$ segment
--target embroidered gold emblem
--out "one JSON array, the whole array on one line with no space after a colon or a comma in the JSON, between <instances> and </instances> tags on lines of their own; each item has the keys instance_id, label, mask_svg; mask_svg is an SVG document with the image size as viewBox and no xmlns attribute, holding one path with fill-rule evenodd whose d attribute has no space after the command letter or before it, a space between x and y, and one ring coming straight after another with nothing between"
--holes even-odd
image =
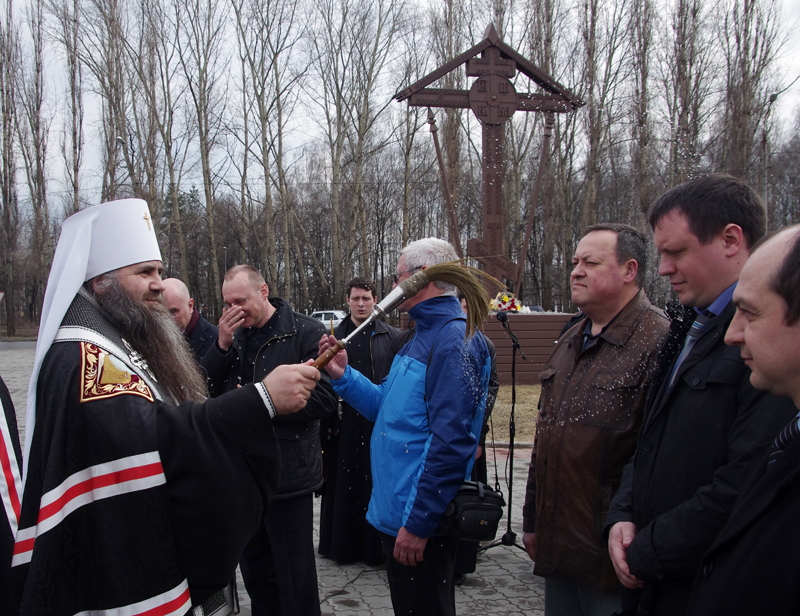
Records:
<instances>
[{"instance_id":1,"label":"embroidered gold emblem","mask_svg":"<svg viewBox=\"0 0 800 616\"><path fill-rule=\"evenodd\" d=\"M130 373L120 361L118 366L115 358L97 346L87 342L81 342L82 358L81 383L81 402L103 399L125 394L131 394L143 397L154 403L154 396L149 388L138 375Z\"/></svg>"},{"instance_id":2,"label":"embroidered gold emblem","mask_svg":"<svg viewBox=\"0 0 800 616\"><path fill-rule=\"evenodd\" d=\"M118 368L106 357L101 356L101 365L99 370L101 386L102 385L127 384L131 382L131 374L124 370Z\"/></svg>"}]
</instances>

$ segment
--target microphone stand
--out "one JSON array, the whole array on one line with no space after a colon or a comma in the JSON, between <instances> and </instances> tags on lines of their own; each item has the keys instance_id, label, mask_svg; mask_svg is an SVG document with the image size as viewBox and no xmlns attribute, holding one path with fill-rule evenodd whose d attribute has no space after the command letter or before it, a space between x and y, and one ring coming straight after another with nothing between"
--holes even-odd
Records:
<instances>
[{"instance_id":1,"label":"microphone stand","mask_svg":"<svg viewBox=\"0 0 800 616\"><path fill-rule=\"evenodd\" d=\"M507 530L500 540L496 540L487 546L482 546L477 550L481 553L498 545L514 546L526 552L525 548L516 541L517 535L511 530L511 518L513 495L514 446L515 440L515 417L516 383L515 371L517 350L519 350L523 359L528 359L522 350L517 337L511 330L508 320L508 314L504 311L498 311L496 316L503 326L512 341L512 399L509 423L509 447L508 452L509 468L507 522Z\"/></svg>"}]
</instances>

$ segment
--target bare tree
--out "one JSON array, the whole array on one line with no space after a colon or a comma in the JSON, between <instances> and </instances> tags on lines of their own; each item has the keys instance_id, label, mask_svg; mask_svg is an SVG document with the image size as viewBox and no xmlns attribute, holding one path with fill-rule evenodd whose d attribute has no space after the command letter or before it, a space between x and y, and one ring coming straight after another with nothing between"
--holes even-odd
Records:
<instances>
[{"instance_id":1,"label":"bare tree","mask_svg":"<svg viewBox=\"0 0 800 616\"><path fill-rule=\"evenodd\" d=\"M185 235L183 231L179 205L181 201L180 184L191 135L187 127L179 126L186 87L181 75L175 38L176 4L163 4L160 0L141 0L136 8L136 35L127 37L123 42L126 82L131 85L125 130L128 136L127 143L120 137L118 141L129 170L135 194L147 200L154 222L160 221L166 200L170 206L169 222L175 228L178 245L179 271L173 271L171 275L180 277L186 284L190 283Z\"/></svg>"},{"instance_id":2,"label":"bare tree","mask_svg":"<svg viewBox=\"0 0 800 616\"><path fill-rule=\"evenodd\" d=\"M121 111L120 98L122 91L122 28L119 2L115 0L89 0L86 4L80 5L81 11L82 34L79 38L79 54L81 62L92 74L96 91L101 96L102 112L102 139L103 179L101 193L101 201L116 199L119 186L117 174L119 162L119 143L127 144L126 135L118 133L120 122L117 117Z\"/></svg>"},{"instance_id":3,"label":"bare tree","mask_svg":"<svg viewBox=\"0 0 800 616\"><path fill-rule=\"evenodd\" d=\"M401 213L402 219L400 244L404 247L409 241L409 236L412 194L421 169L424 165L424 157L419 155L417 144L419 131L425 124L425 112L420 108L404 104L395 123L398 143L403 162L403 172L402 183L403 187ZM426 74L424 46L420 32L420 21L417 17L410 30L409 36L404 43L404 54L402 62L403 78L398 90L417 81Z\"/></svg>"},{"instance_id":4,"label":"bare tree","mask_svg":"<svg viewBox=\"0 0 800 616\"><path fill-rule=\"evenodd\" d=\"M19 230L19 214L16 184L15 136L16 130L16 99L15 95L19 65L19 45L17 31L14 23L12 0L7 0L0 18L0 113L2 113L2 125L0 129L0 203L2 209L3 239L3 269L5 293L6 321L6 333L8 337L15 336L17 305L15 273L16 269L15 261Z\"/></svg>"},{"instance_id":5,"label":"bare tree","mask_svg":"<svg viewBox=\"0 0 800 616\"><path fill-rule=\"evenodd\" d=\"M431 24L431 45L436 63L440 65L452 59L469 47L470 42L463 34L466 29L466 20L462 5L454 0L443 0L440 9L432 8L430 16ZM445 118L441 128L442 136L442 146L448 182L453 201L457 210L462 209L461 186L463 169L462 158L464 145L465 131L461 109L446 107L444 111ZM463 89L465 82L464 71L457 70L449 73L442 78L441 87L445 89Z\"/></svg>"},{"instance_id":6,"label":"bare tree","mask_svg":"<svg viewBox=\"0 0 800 616\"><path fill-rule=\"evenodd\" d=\"M321 127L328 151L330 168L328 180L330 189L331 227L330 234L331 252L332 287L335 294L342 296L345 276L345 253L343 247L344 236L341 196L345 147L347 142L348 122L348 106L352 104L351 98L353 75L357 58L357 47L361 45L361 40L350 26L357 9L356 4L359 0L313 0L315 18L308 37L312 62L313 79L307 85L311 104L318 110L313 113Z\"/></svg>"},{"instance_id":7,"label":"bare tree","mask_svg":"<svg viewBox=\"0 0 800 616\"><path fill-rule=\"evenodd\" d=\"M395 41L404 34L406 5L403 0L377 0L360 4L353 27L362 39L370 42L370 46L360 45L355 66L349 121L355 128L348 136L353 164L353 183L351 212L357 213L352 219L350 236L353 248L356 244L356 237L360 238L361 272L365 274L371 271L369 236L366 208L364 202L364 191L363 178L365 166L372 155L387 144L389 136L375 137L376 124L391 102L390 96L379 97L380 80L390 60ZM356 234L356 220L359 226Z\"/></svg>"},{"instance_id":8,"label":"bare tree","mask_svg":"<svg viewBox=\"0 0 800 616\"><path fill-rule=\"evenodd\" d=\"M711 106L712 62L710 31L707 25L707 10L702 0L676 0L671 18L673 39L663 39L662 49L669 50L661 62L663 76L664 98L668 115L669 131L668 164L666 182L667 186L672 186L691 179L700 171L702 157L705 150L703 135L708 119L708 110Z\"/></svg>"},{"instance_id":9,"label":"bare tree","mask_svg":"<svg viewBox=\"0 0 800 616\"><path fill-rule=\"evenodd\" d=\"M580 142L579 128L585 121L586 109L581 109L578 113L556 114L550 145L551 153L544 173L542 191L538 204L531 204L535 209L535 231L528 254L520 256L529 264L531 271L531 286L523 289L526 301L538 301L545 309L563 308L565 281L568 276L566 264L572 255L576 221L580 211L578 179L582 162L576 152L576 144ZM528 28L528 48L534 62L549 74L554 75L560 82L581 84L581 76L585 62L585 39L576 35L581 34L581 21L570 21L570 6L545 0L532 6L527 16Z\"/></svg>"},{"instance_id":10,"label":"bare tree","mask_svg":"<svg viewBox=\"0 0 800 616\"><path fill-rule=\"evenodd\" d=\"M726 170L736 176L750 179L755 184L758 180L755 151L756 135L765 118L768 109L775 63L783 41L780 18L780 6L777 0L734 0L728 4L721 22L718 37L725 59L725 83L724 114L721 120L723 139L719 142L717 168Z\"/></svg>"},{"instance_id":11,"label":"bare tree","mask_svg":"<svg viewBox=\"0 0 800 616\"><path fill-rule=\"evenodd\" d=\"M253 147L255 157L260 164L264 183L264 225L266 250L264 269L270 288L277 290L278 261L274 227L275 211L272 192L273 182L277 184L279 199L283 210L284 268L283 293L290 291L289 227L292 219L290 211L291 201L286 176L286 162L284 152L284 136L295 96L294 90L305 73L305 68L292 66L291 55L304 31L297 21L298 3L281 0L232 0L243 63L243 74L249 86L246 90L253 95L256 125L256 132L252 146L248 139L245 145L246 154ZM275 173L272 169L271 157L274 158Z\"/></svg>"},{"instance_id":12,"label":"bare tree","mask_svg":"<svg viewBox=\"0 0 800 616\"><path fill-rule=\"evenodd\" d=\"M66 65L66 71L68 87L67 110L68 122L64 123L61 151L65 164L65 173L69 189L69 197L65 210L68 215L80 211L80 172L83 154L83 85L82 68L79 56L80 26L80 13L79 0L51 0L47 6L49 12L55 17L56 25L49 33L63 48Z\"/></svg>"},{"instance_id":13,"label":"bare tree","mask_svg":"<svg viewBox=\"0 0 800 616\"><path fill-rule=\"evenodd\" d=\"M215 225L214 176L211 157L221 131L223 110L225 105L224 87L221 81L220 55L225 33L226 14L225 5L209 0L176 0L176 26L175 37L178 47L178 54L193 105L202 173L206 215L211 253L210 258L211 280L214 290L211 296L213 313L218 314L221 301L221 283Z\"/></svg>"},{"instance_id":14,"label":"bare tree","mask_svg":"<svg viewBox=\"0 0 800 616\"><path fill-rule=\"evenodd\" d=\"M144 107L148 110L149 125L160 137L160 147L156 151L154 137L150 132L153 151L164 158L161 165L166 167L166 196L170 204L170 221L176 232L178 246L180 270L177 274L188 286L190 282L186 241L180 210L180 185L189 145L192 135L189 127L180 125L181 112L185 97L186 85L181 77L175 37L176 25L179 16L177 4L164 5L158 0L147 0L141 3L141 28L144 35L139 38L139 45L127 44L127 51ZM164 201L163 192L153 187L150 191L156 208ZM155 160L150 174L155 177Z\"/></svg>"},{"instance_id":15,"label":"bare tree","mask_svg":"<svg viewBox=\"0 0 800 616\"><path fill-rule=\"evenodd\" d=\"M160 125L161 113L159 106L139 83L145 82L152 84L158 83L160 64L161 31L150 18L152 11L148 8L152 0L140 0L132 14L134 36L124 38L123 70L129 91L125 125L122 129L128 134L128 145L121 148L135 195L146 200L150 208L151 216L156 224L160 223L162 206L163 160Z\"/></svg>"},{"instance_id":16,"label":"bare tree","mask_svg":"<svg viewBox=\"0 0 800 616\"><path fill-rule=\"evenodd\" d=\"M771 161L770 176L771 176L769 198L769 224L771 229L775 229L800 222L800 185L797 181L797 170L800 166L800 114L795 113L794 121L784 137Z\"/></svg>"},{"instance_id":17,"label":"bare tree","mask_svg":"<svg viewBox=\"0 0 800 616\"><path fill-rule=\"evenodd\" d=\"M50 243L50 220L47 197L45 170L47 165L47 150L50 121L45 115L44 102L44 35L43 0L37 0L26 8L26 21L29 31L32 48L27 61L18 73L19 82L16 89L20 94L20 108L17 126L19 141L33 213L33 227L31 235L31 253L35 262L30 294L31 313L34 320L38 322L52 251Z\"/></svg>"},{"instance_id":18,"label":"bare tree","mask_svg":"<svg viewBox=\"0 0 800 616\"><path fill-rule=\"evenodd\" d=\"M617 120L619 111L615 105L617 90L624 76L625 62L624 15L627 9L625 0L608 5L597 0L589 0L583 4L582 36L584 40L584 70L582 90L587 101L586 136L587 143L586 176L584 198L581 214L581 226L584 227L598 222L598 196L601 179L601 163L608 146L609 127Z\"/></svg>"},{"instance_id":19,"label":"bare tree","mask_svg":"<svg viewBox=\"0 0 800 616\"><path fill-rule=\"evenodd\" d=\"M633 124L632 129L632 162L633 166L632 181L633 213L636 217L636 225L643 231L646 227L646 217L653 195L653 181L651 175L652 128L651 109L652 98L650 88L652 62L654 54L653 46L655 9L653 0L639 0L630 4L631 11L629 24L634 92L632 107Z\"/></svg>"},{"instance_id":20,"label":"bare tree","mask_svg":"<svg viewBox=\"0 0 800 616\"><path fill-rule=\"evenodd\" d=\"M555 190L556 185L551 171L544 176L544 184L542 189L539 242L533 241L534 256L520 255L518 263L523 268L526 262L530 263L532 272L533 294L527 289L526 296L536 295L543 306L550 307L552 303L553 259L554 259L557 213L560 209ZM534 62L549 74L552 70L556 53L555 44L556 23L559 17L552 0L544 0L527 6L525 21L528 25L527 32L527 46ZM553 147L555 156L559 156L560 142L556 131ZM548 169L552 170L552 158L548 163ZM538 203L529 205L536 210ZM523 288L526 287L523 277ZM521 290L514 289L519 294Z\"/></svg>"}]
</instances>

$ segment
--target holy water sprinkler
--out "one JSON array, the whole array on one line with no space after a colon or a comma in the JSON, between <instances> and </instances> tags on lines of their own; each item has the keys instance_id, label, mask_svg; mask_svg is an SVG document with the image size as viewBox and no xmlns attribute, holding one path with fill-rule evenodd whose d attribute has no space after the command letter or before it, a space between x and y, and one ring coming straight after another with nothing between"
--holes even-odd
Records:
<instances>
[{"instance_id":1,"label":"holy water sprinkler","mask_svg":"<svg viewBox=\"0 0 800 616\"><path fill-rule=\"evenodd\" d=\"M451 261L426 267L398 284L382 301L375 305L370 316L347 337L339 341L316 359L313 365L319 369L324 368L334 355L347 346L353 338L377 319L383 317L408 299L416 295L431 282L441 281L453 284L463 293L467 303L467 324L466 337L472 336L476 330L481 328L484 320L489 312L489 298L476 275L489 280L502 289L502 283L482 271L457 261Z\"/></svg>"}]
</instances>

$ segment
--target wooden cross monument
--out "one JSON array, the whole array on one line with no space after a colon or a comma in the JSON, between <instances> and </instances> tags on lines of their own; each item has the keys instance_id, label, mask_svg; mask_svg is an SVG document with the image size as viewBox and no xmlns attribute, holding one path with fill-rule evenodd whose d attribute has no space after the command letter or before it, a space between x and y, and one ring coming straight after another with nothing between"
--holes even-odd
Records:
<instances>
[{"instance_id":1,"label":"wooden cross monument","mask_svg":"<svg viewBox=\"0 0 800 616\"><path fill-rule=\"evenodd\" d=\"M545 141L534 191L523 255L527 250L553 120L553 114L570 112L585 104L580 99L501 40L494 27L490 23L481 42L443 65L396 95L398 101L408 100L411 106L470 108L482 125L482 190L483 239L470 238L467 245L467 254L481 262L488 273L499 279L505 278L516 283L515 291L519 292L523 269L503 254L504 207L503 200L504 164L503 150L504 140L504 124L517 111L540 111L546 113ZM466 76L477 78L468 90L435 89L426 87L462 65L466 65ZM536 94L517 93L511 80L516 76L518 70L544 91ZM451 239L458 241L458 229L451 228ZM451 227L455 218L451 211Z\"/></svg>"}]
</instances>

